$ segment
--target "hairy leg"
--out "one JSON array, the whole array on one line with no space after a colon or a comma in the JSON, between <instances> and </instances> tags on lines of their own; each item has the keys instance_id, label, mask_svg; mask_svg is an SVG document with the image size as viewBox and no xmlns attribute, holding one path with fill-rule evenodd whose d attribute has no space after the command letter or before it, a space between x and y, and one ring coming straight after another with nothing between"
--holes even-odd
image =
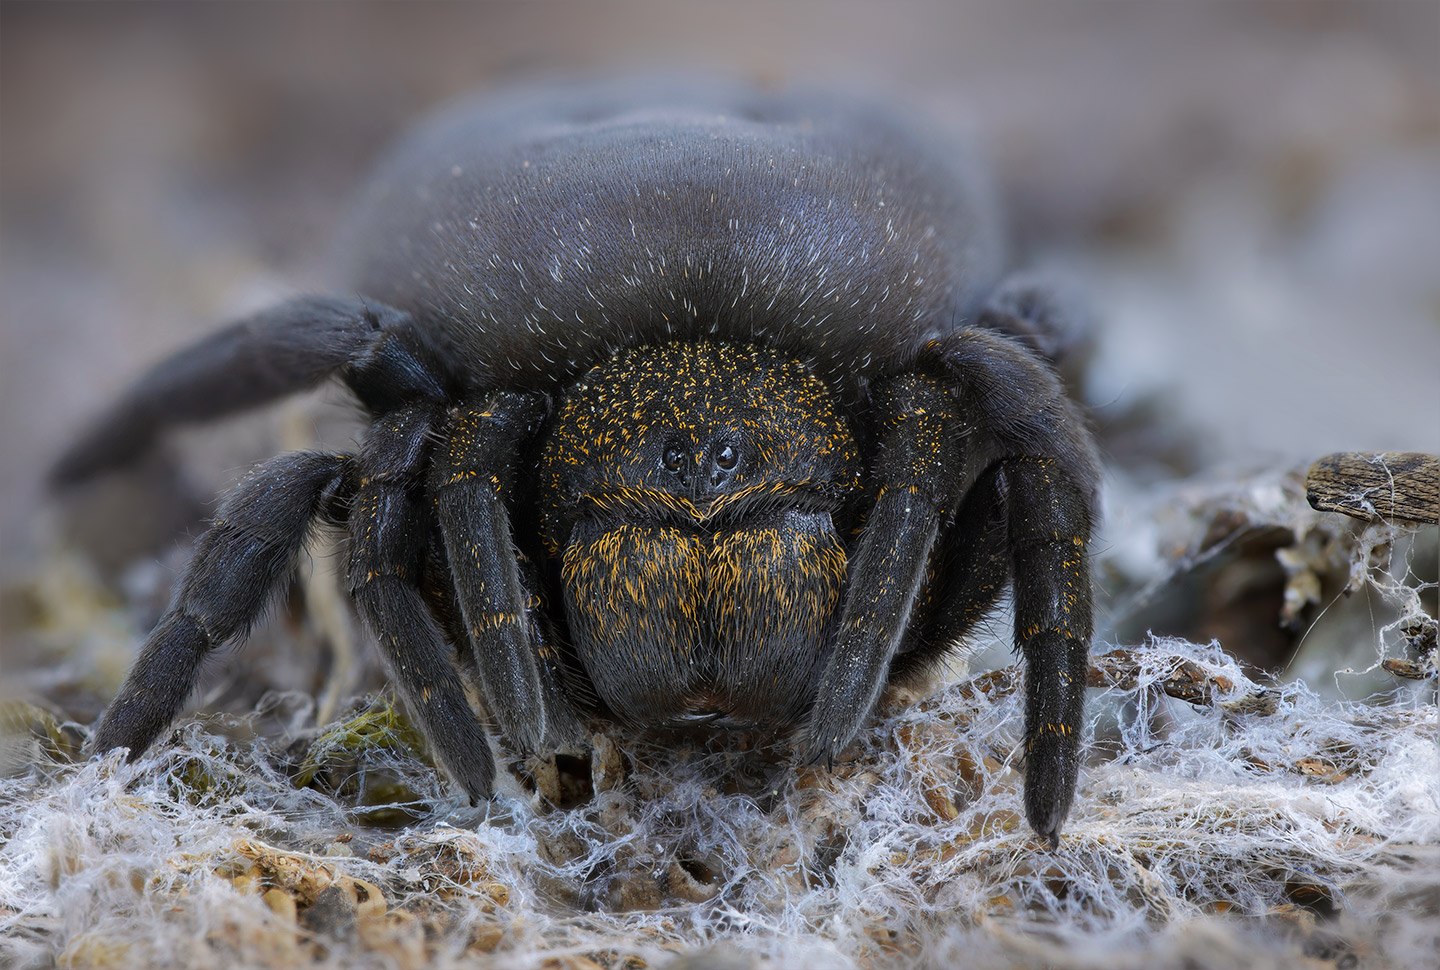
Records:
<instances>
[{"instance_id":1,"label":"hairy leg","mask_svg":"<svg viewBox=\"0 0 1440 970\"><path fill-rule=\"evenodd\" d=\"M145 452L161 434L176 426L207 421L301 391L361 361L397 356L393 346L412 344L408 316L387 306L355 300L300 297L240 320L155 365L113 405L110 411L65 452L49 472L52 485L62 486L79 482L123 465Z\"/></svg>"},{"instance_id":2,"label":"hairy leg","mask_svg":"<svg viewBox=\"0 0 1440 970\"><path fill-rule=\"evenodd\" d=\"M1007 486L1007 527L1015 605L1015 645L1027 659L1026 812L1033 829L1055 843L1073 798L1080 756L1080 733L1083 727L1084 677L1093 624L1087 544L1096 515L1099 469L1093 440L1050 366L1011 339L991 331L969 330L952 335L930 348L953 377L961 412L972 428L976 454L1001 467Z\"/></svg>"},{"instance_id":3,"label":"hairy leg","mask_svg":"<svg viewBox=\"0 0 1440 970\"><path fill-rule=\"evenodd\" d=\"M807 756L814 761L831 760L864 723L890 671L900 636L906 631L945 512L970 491L970 470L1000 468L1008 489L1004 526L1016 603L1015 644L1027 659L1026 810L1031 826L1054 843L1074 795L1083 723L1084 671L1092 625L1087 544L1095 509L1098 466L1092 439L1048 363L1012 337L972 328L930 343L921 358L922 373L880 384L874 402L880 450L876 464L877 496L851 563L851 579L834 650L822 677L806 735ZM997 587L990 580L1002 571L983 545L975 564L989 570L968 594L962 577L956 599L937 614L941 633Z\"/></svg>"},{"instance_id":4,"label":"hairy leg","mask_svg":"<svg viewBox=\"0 0 1440 970\"><path fill-rule=\"evenodd\" d=\"M245 635L289 574L314 520L342 521L353 482L349 474L353 459L345 455L306 452L282 455L259 466L226 497L216 517L199 542L170 606L146 641L117 698L108 709L94 739L97 752L128 746L131 761L138 757L173 720L193 690L204 658L225 642Z\"/></svg>"},{"instance_id":5,"label":"hairy leg","mask_svg":"<svg viewBox=\"0 0 1440 970\"><path fill-rule=\"evenodd\" d=\"M849 564L849 581L833 650L821 676L805 738L805 757L812 762L830 762L849 743L868 717L883 687L921 586L931 551L949 506L965 491L965 466L960 449L961 435L950 396L934 379L909 374L878 385L872 393L879 450L873 473L877 486L876 498Z\"/></svg>"},{"instance_id":6,"label":"hairy leg","mask_svg":"<svg viewBox=\"0 0 1440 970\"><path fill-rule=\"evenodd\" d=\"M993 608L1011 575L1004 481L998 465L984 472L965 496L953 523L941 534L930 562L930 577L914 609L913 618L891 667L890 678L894 682L935 667Z\"/></svg>"},{"instance_id":7,"label":"hairy leg","mask_svg":"<svg viewBox=\"0 0 1440 970\"><path fill-rule=\"evenodd\" d=\"M508 507L514 500L520 446L537 432L546 412L546 400L539 394L498 393L478 406L459 407L450 411L446 445L440 449L433 466L429 487L438 516L466 636L457 643L469 645L488 709L507 737L523 751L535 751L545 743L569 739L579 731L559 684L559 658L553 645L545 640L534 616L538 602L522 571Z\"/></svg>"},{"instance_id":8,"label":"hairy leg","mask_svg":"<svg viewBox=\"0 0 1440 970\"><path fill-rule=\"evenodd\" d=\"M491 795L495 768L487 737L467 699L457 667L420 590L429 543L431 515L425 501L424 476L437 417L432 406L402 408L374 422L357 463L358 487L350 518L349 586L360 612L377 639L400 692L443 767L475 803Z\"/></svg>"},{"instance_id":9,"label":"hairy leg","mask_svg":"<svg viewBox=\"0 0 1440 970\"><path fill-rule=\"evenodd\" d=\"M1055 844L1074 795L1079 767L1089 647L1092 634L1092 597L1087 549L1092 514L1085 496L1073 481L1061 474L1056 461L1022 457L1005 463L1010 486L1009 519L1014 576L1015 640L1026 659L1025 798L1027 818L1036 831Z\"/></svg>"}]
</instances>

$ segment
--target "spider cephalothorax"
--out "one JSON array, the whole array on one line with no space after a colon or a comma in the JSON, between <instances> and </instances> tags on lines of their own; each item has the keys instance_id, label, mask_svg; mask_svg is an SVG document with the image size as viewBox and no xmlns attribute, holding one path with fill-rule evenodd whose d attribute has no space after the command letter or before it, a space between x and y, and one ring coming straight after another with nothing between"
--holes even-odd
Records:
<instances>
[{"instance_id":1,"label":"spider cephalothorax","mask_svg":"<svg viewBox=\"0 0 1440 970\"><path fill-rule=\"evenodd\" d=\"M827 387L801 364L759 347L701 343L637 348L595 368L564 395L542 456L542 538L551 554L561 558L565 614L574 648L601 697L618 717L641 723L674 727L696 718L775 726L794 723L809 706L846 574L847 555L835 520L859 485L859 453Z\"/></svg>"},{"instance_id":2,"label":"spider cephalothorax","mask_svg":"<svg viewBox=\"0 0 1440 970\"><path fill-rule=\"evenodd\" d=\"M1054 841L1075 791L1091 611L1087 554L1097 479L1093 443L1051 368L1057 305L1031 283L997 283L999 252L989 197L963 152L934 143L878 111L816 96L773 96L724 87L600 88L548 90L449 111L419 131L385 162L344 233L354 297L297 299L234 325L155 368L55 469L60 483L86 478L136 455L168 425L218 416L336 377L351 389L373 423L357 451L292 453L264 463L228 496L95 738L97 747L143 751L181 710L207 652L246 633L284 578L316 521L349 534L348 587L440 762L473 799L488 796L496 772L485 732L466 701L461 676L474 679L499 730L516 749L535 750L576 738L580 715L603 714L641 726L740 725L796 730L802 758L828 762L860 731L886 681L934 663L1013 587L1016 644L1027 657L1026 810L1032 826Z\"/></svg>"}]
</instances>

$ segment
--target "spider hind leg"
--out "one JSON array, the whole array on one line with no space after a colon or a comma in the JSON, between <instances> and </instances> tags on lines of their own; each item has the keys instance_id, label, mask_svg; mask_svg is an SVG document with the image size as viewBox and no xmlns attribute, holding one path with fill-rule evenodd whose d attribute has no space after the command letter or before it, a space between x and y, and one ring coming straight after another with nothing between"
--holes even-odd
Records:
<instances>
[{"instance_id":1,"label":"spider hind leg","mask_svg":"<svg viewBox=\"0 0 1440 970\"><path fill-rule=\"evenodd\" d=\"M48 481L58 489L81 482L131 462L147 451L156 439L174 427L217 419L306 389L356 362L394 354L385 349L398 342L413 343L409 316L392 308L359 300L306 297L291 300L233 323L154 365L52 465Z\"/></svg>"}]
</instances>

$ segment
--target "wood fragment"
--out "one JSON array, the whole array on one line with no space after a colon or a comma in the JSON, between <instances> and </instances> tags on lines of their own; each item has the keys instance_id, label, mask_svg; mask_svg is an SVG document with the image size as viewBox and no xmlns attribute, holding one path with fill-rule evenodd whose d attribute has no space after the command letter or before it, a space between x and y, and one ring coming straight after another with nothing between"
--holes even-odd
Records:
<instances>
[{"instance_id":1,"label":"wood fragment","mask_svg":"<svg viewBox=\"0 0 1440 970\"><path fill-rule=\"evenodd\" d=\"M1440 456L1411 452L1375 453L1348 452L1329 455L1315 462L1308 471L1306 481L1307 501L1315 510L1336 512L1369 522L1394 521L1430 523L1440 522Z\"/></svg>"},{"instance_id":2,"label":"wood fragment","mask_svg":"<svg viewBox=\"0 0 1440 970\"><path fill-rule=\"evenodd\" d=\"M1229 677L1182 656L1159 651L1119 648L1102 655L1092 656L1087 671L1087 687L1134 691L1145 681L1167 695L1198 706L1220 705L1229 714L1270 716L1279 709L1279 692L1269 688L1262 688L1234 697L1230 696L1236 686ZM958 686L961 691L983 695L993 702L1015 693L1022 683L1018 665L990 671ZM1146 678L1146 671L1155 668L1157 663L1169 663L1169 671L1165 676L1151 680Z\"/></svg>"},{"instance_id":3,"label":"wood fragment","mask_svg":"<svg viewBox=\"0 0 1440 970\"><path fill-rule=\"evenodd\" d=\"M1396 676L1408 679L1421 680L1429 679L1436 675L1434 671L1426 668L1425 664L1415 661L1397 658L1389 658L1382 661L1382 668Z\"/></svg>"},{"instance_id":4,"label":"wood fragment","mask_svg":"<svg viewBox=\"0 0 1440 970\"><path fill-rule=\"evenodd\" d=\"M1165 658L1170 662L1169 674L1153 683L1167 695L1198 705L1208 705L1234 689L1234 682L1222 674L1212 673L1193 661L1178 656ZM1138 690L1146 665L1138 654L1130 650L1118 649L1093 658L1088 671L1088 686L1124 690Z\"/></svg>"}]
</instances>

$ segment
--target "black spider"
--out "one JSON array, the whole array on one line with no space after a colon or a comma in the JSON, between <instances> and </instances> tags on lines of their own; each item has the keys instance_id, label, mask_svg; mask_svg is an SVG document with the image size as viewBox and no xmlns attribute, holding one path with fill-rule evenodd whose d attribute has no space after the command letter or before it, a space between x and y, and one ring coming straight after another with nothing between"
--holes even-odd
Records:
<instances>
[{"instance_id":1,"label":"black spider","mask_svg":"<svg viewBox=\"0 0 1440 970\"><path fill-rule=\"evenodd\" d=\"M181 710L208 652L246 633L290 571L312 525L327 522L349 534L349 588L439 760L473 800L489 795L496 770L484 730L465 698L458 665L479 685L490 715L514 748L531 752L578 736L578 713L591 709L642 727L706 723L799 729L804 760L831 762L863 726L886 682L934 663L1014 584L1015 642L1027 658L1026 811L1032 827L1055 844L1076 785L1092 601L1086 547L1095 513L1097 466L1093 441L1046 359L1056 308L1041 289L998 281L1000 250L990 199L968 158L873 109L806 94L779 96L715 87L656 92L604 86L551 90L461 106L435 117L389 155L345 231L352 297L296 299L234 324L155 367L55 468L57 483L76 482L133 458L167 427L216 417L339 377L373 420L355 453L301 452L266 461L229 494L96 736L96 747L142 753Z\"/></svg>"}]
</instances>

